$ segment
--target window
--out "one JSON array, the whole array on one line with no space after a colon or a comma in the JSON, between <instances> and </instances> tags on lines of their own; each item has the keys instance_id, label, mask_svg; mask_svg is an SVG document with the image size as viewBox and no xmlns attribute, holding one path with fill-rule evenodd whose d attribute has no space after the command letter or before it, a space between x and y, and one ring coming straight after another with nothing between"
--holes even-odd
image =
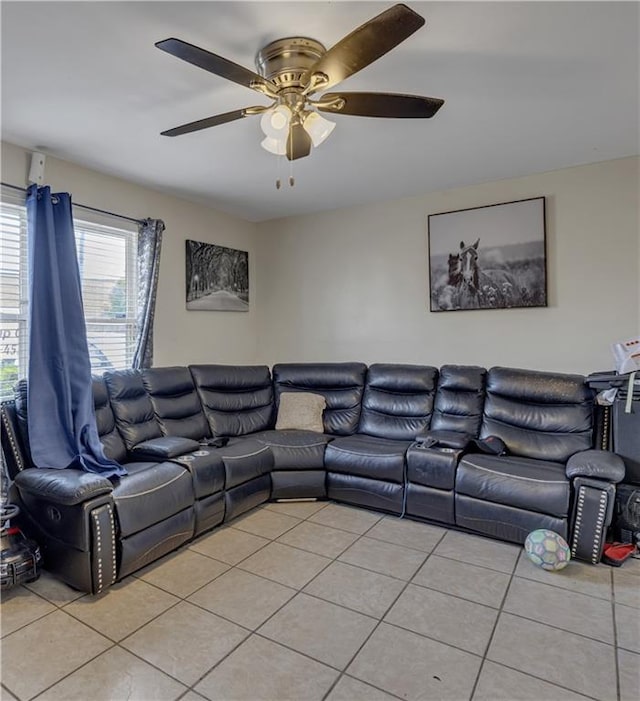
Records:
<instances>
[{"instance_id":1,"label":"window","mask_svg":"<svg viewBox=\"0 0 640 701\"><path fill-rule=\"evenodd\" d=\"M95 221L87 221L81 208L74 215L74 227L92 371L98 374L106 370L131 367L136 339L137 286L136 282L137 232L136 226L116 217L97 215ZM26 375L28 344L27 338L28 268L26 213L23 194L3 188L0 215L0 398L12 397L12 387L18 378Z\"/></svg>"}]
</instances>

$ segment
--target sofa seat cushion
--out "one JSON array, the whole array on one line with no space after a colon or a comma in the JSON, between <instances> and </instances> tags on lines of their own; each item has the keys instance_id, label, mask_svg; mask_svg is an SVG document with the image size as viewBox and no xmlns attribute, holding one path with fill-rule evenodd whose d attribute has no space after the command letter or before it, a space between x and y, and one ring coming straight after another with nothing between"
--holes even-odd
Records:
<instances>
[{"instance_id":1,"label":"sofa seat cushion","mask_svg":"<svg viewBox=\"0 0 640 701\"><path fill-rule=\"evenodd\" d=\"M125 537L142 530L154 524L164 520L194 504L194 494L191 475L182 465L172 462L132 462L125 464L128 474L120 479L114 488L113 492L121 535Z\"/></svg>"},{"instance_id":2,"label":"sofa seat cushion","mask_svg":"<svg viewBox=\"0 0 640 701\"><path fill-rule=\"evenodd\" d=\"M456 481L456 493L495 503L559 517L567 517L569 510L570 484L565 475L564 465L554 462L511 456L497 456L481 454L473 454L462 458L457 470Z\"/></svg>"},{"instance_id":3,"label":"sofa seat cushion","mask_svg":"<svg viewBox=\"0 0 640 701\"><path fill-rule=\"evenodd\" d=\"M357 434L351 436L338 438L327 445L325 453L325 466L328 471L359 476L372 479L385 480L399 483L403 482L404 474L405 454L412 441L402 441Z\"/></svg>"},{"instance_id":4,"label":"sofa seat cushion","mask_svg":"<svg viewBox=\"0 0 640 701\"><path fill-rule=\"evenodd\" d=\"M324 469L324 459L325 447L333 438L326 434L306 430L284 429L259 432L251 435L252 439L270 448L273 454L274 464L272 469L279 470Z\"/></svg>"},{"instance_id":5,"label":"sofa seat cushion","mask_svg":"<svg viewBox=\"0 0 640 701\"><path fill-rule=\"evenodd\" d=\"M273 465L273 454L268 446L253 438L231 439L228 445L218 450L225 468L225 489L229 489L271 472Z\"/></svg>"}]
</instances>

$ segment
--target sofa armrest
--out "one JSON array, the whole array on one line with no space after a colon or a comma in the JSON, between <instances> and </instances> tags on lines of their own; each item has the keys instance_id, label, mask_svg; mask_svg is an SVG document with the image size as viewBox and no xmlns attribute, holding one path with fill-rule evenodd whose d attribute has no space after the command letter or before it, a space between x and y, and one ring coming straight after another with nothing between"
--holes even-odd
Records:
<instances>
[{"instance_id":1,"label":"sofa armrest","mask_svg":"<svg viewBox=\"0 0 640 701\"><path fill-rule=\"evenodd\" d=\"M571 479L578 477L594 478L614 483L622 481L625 475L625 465L621 457L609 451L597 450L586 450L575 454L569 458L566 467L566 476Z\"/></svg>"},{"instance_id":2,"label":"sofa armrest","mask_svg":"<svg viewBox=\"0 0 640 701\"><path fill-rule=\"evenodd\" d=\"M156 460L166 460L199 450L200 444L196 441L191 439L174 436L163 436L145 441L134 446L129 455L137 459L146 458L150 458Z\"/></svg>"},{"instance_id":3,"label":"sofa armrest","mask_svg":"<svg viewBox=\"0 0 640 701\"><path fill-rule=\"evenodd\" d=\"M106 478L100 475L73 469L30 468L19 472L15 478L15 484L20 492L64 506L73 506L92 499L99 496L111 493L113 489L112 483Z\"/></svg>"}]
</instances>

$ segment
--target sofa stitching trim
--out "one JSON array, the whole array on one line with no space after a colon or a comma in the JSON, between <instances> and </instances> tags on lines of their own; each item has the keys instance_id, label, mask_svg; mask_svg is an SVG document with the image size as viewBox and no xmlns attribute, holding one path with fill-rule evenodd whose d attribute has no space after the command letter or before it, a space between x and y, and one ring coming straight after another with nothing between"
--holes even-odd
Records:
<instances>
[{"instance_id":1,"label":"sofa stitching trim","mask_svg":"<svg viewBox=\"0 0 640 701\"><path fill-rule=\"evenodd\" d=\"M257 451L251 453L239 455L222 455L222 460L234 460L241 459L258 455L268 450L270 446L266 445Z\"/></svg>"},{"instance_id":2,"label":"sofa stitching trim","mask_svg":"<svg viewBox=\"0 0 640 701\"><path fill-rule=\"evenodd\" d=\"M519 480L536 482L550 484L558 484L569 485L568 481L560 480L545 480L527 477L519 476L490 469L476 464L467 459L463 460L463 466L466 464L480 470L508 478L519 479Z\"/></svg>"},{"instance_id":3,"label":"sofa stitching trim","mask_svg":"<svg viewBox=\"0 0 640 701\"><path fill-rule=\"evenodd\" d=\"M150 489L139 492L133 494L123 495L115 495L116 501L132 498L138 497L164 488L186 475L186 476L190 476L190 472L183 472L170 480Z\"/></svg>"},{"instance_id":4,"label":"sofa stitching trim","mask_svg":"<svg viewBox=\"0 0 640 701\"><path fill-rule=\"evenodd\" d=\"M290 449L297 449L317 447L324 446L328 444L327 442L309 443L310 444L294 445L281 444L270 442L268 442L263 439L257 439L263 442L266 447L272 447Z\"/></svg>"},{"instance_id":5,"label":"sofa stitching trim","mask_svg":"<svg viewBox=\"0 0 640 701\"><path fill-rule=\"evenodd\" d=\"M189 531L185 531L174 534L164 539L152 547L148 549L133 560L129 564L130 568L132 564L137 562L145 557L150 553L158 548L165 543L171 540L185 535L189 535L194 532L190 529Z\"/></svg>"},{"instance_id":6,"label":"sofa stitching trim","mask_svg":"<svg viewBox=\"0 0 640 701\"><path fill-rule=\"evenodd\" d=\"M373 454L361 452L356 452L337 447L333 444L329 444L329 448L334 451L341 452L350 455L366 457L379 458L389 458L396 459L399 457L404 458L404 453L387 454L383 454L377 453Z\"/></svg>"},{"instance_id":7,"label":"sofa stitching trim","mask_svg":"<svg viewBox=\"0 0 640 701\"><path fill-rule=\"evenodd\" d=\"M471 521L488 524L493 524L495 523L517 529L520 532L524 535L529 533L529 530L522 527L509 522L501 521L494 519L481 518L477 518L465 515L461 515L460 518L467 521ZM561 517L551 516L551 518L554 518L566 524L566 518Z\"/></svg>"}]
</instances>

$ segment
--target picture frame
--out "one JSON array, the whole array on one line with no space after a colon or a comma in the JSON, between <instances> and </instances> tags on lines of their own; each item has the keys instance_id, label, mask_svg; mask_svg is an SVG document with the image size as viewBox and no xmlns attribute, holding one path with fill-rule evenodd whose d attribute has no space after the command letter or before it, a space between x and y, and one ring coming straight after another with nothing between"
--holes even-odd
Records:
<instances>
[{"instance_id":1,"label":"picture frame","mask_svg":"<svg viewBox=\"0 0 640 701\"><path fill-rule=\"evenodd\" d=\"M518 308L547 306L546 213L545 196L428 215L428 239L430 306L432 312Z\"/></svg>"},{"instance_id":2,"label":"picture frame","mask_svg":"<svg viewBox=\"0 0 640 701\"><path fill-rule=\"evenodd\" d=\"M185 240L186 280L186 309L190 311L249 311L249 269L248 252L214 244L189 240Z\"/></svg>"}]
</instances>

